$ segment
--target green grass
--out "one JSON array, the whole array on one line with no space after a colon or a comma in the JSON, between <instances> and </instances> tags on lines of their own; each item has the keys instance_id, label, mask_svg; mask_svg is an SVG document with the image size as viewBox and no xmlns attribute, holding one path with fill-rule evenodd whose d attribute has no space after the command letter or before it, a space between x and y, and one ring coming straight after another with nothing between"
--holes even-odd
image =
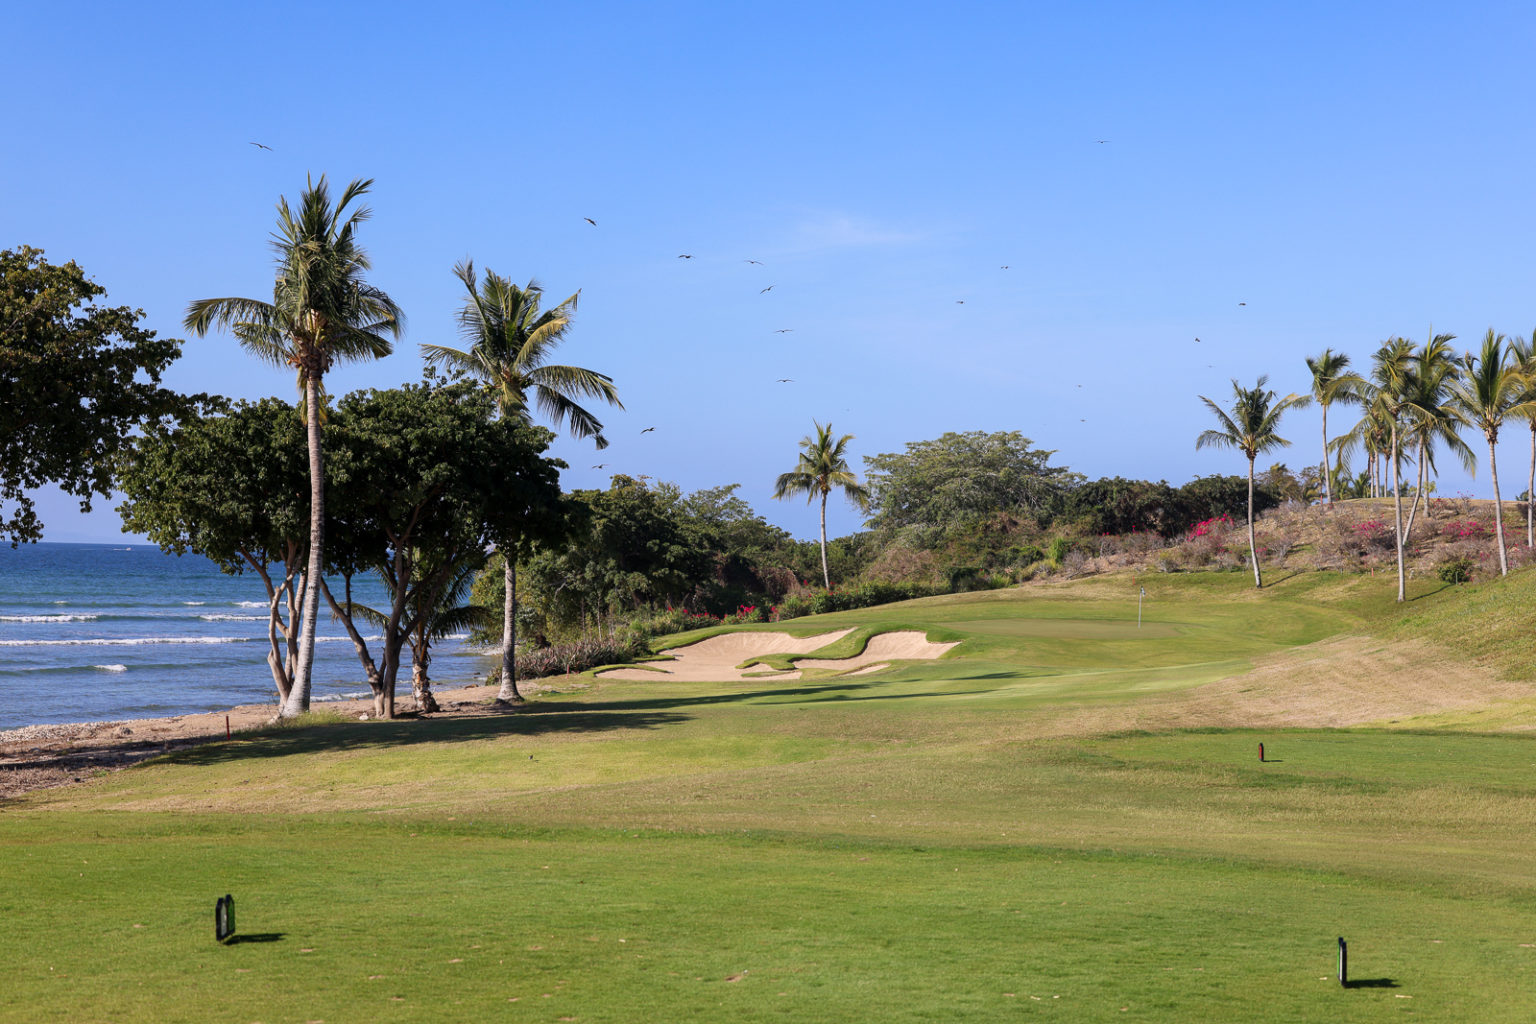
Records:
<instances>
[{"instance_id":1,"label":"green grass","mask_svg":"<svg viewBox=\"0 0 1536 1024\"><path fill-rule=\"evenodd\" d=\"M1430 716L1412 729L1136 730L1137 710L1274 654L1340 634L1398 635L1390 581L1299 575L1255 595L1238 573L1124 579L916 601L795 622L808 633L852 626L848 654L885 629L915 628L962 645L946 657L855 679L706 684L590 679L515 716L420 723L323 723L190 750L107 778L0 806L0 954L8 968L0 1020L157 1021L773 1021L990 1021L1020 1016L1065 1020L1526 1021L1536 990L1536 881L1529 848L1536 829L1536 738L1480 730L1530 728L1536 707L1524 704ZM1423 584L1409 614L1449 633L1468 595ZM213 901L233 892L242 943L212 942ZM1342 991L1332 977L1336 936L1349 938L1355 977L1374 984ZM1072 733L1060 724L1086 707L1116 726ZM1135 629L1136 586L1148 587L1142 630Z\"/></svg>"}]
</instances>

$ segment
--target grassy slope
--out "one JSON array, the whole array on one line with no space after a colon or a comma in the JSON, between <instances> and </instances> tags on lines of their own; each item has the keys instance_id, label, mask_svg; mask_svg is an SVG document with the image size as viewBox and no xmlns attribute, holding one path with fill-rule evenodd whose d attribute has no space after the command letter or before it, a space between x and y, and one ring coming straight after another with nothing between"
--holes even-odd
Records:
<instances>
[{"instance_id":1,"label":"grassy slope","mask_svg":"<svg viewBox=\"0 0 1536 1024\"><path fill-rule=\"evenodd\" d=\"M1125 578L926 601L828 616L798 626L859 628L844 648L871 632L910 627L965 643L948 657L866 677L771 684L588 681L515 717L460 722L339 724L207 747L67 791L40 794L0 812L0 874L13 882L0 889L0 954L12 969L0 1020L170 1020L640 1020L992 1020L1009 1013L1071 1020L1375 1020L1408 1012L1424 1020L1523 1020L1536 989L1536 882L1528 868L1536 815L1536 739L1445 731L1204 731L1049 733L1042 724L1075 708L1134 709L1141 700L1242 671L1255 659L1341 633L1400 633L1387 582L1304 574L1257 595L1229 574L1148 577L1144 629L1134 629L1136 581ZM1472 646L1465 615L1489 593L1420 589L1413 631ZM258 940L218 949L208 934L214 896L236 892L242 933ZM1350 937L1357 976L1384 983L1344 993L1328 980L1336 934ZM1531 600L1536 581L1520 576L1494 606ZM1256 762L1257 738L1275 760Z\"/></svg>"}]
</instances>

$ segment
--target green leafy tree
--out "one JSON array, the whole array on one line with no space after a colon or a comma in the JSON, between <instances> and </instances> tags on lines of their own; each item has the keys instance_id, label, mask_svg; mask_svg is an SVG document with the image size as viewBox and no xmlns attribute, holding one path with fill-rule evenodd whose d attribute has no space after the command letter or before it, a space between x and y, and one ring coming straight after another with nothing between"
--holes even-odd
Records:
<instances>
[{"instance_id":1,"label":"green leafy tree","mask_svg":"<svg viewBox=\"0 0 1536 1024\"><path fill-rule=\"evenodd\" d=\"M1277 400L1274 392L1266 390L1267 376L1260 376L1252 389L1244 388L1232 379L1233 405L1230 413L1205 396L1200 397L1217 419L1220 427L1203 432L1197 437L1196 450L1207 447L1234 448L1241 451L1248 459L1248 505L1247 520L1251 558L1256 588L1262 588L1262 582L1254 526L1254 464L1258 455L1291 444L1277 434L1278 423L1284 412L1297 403L1294 395Z\"/></svg>"},{"instance_id":2,"label":"green leafy tree","mask_svg":"<svg viewBox=\"0 0 1536 1024\"><path fill-rule=\"evenodd\" d=\"M1528 415L1535 408L1527 397L1530 381L1512 358L1504 337L1489 327L1477 355L1469 353L1464 356L1461 377L1450 387L1464 422L1482 431L1488 446L1490 473L1495 499L1495 522L1501 575L1507 575L1508 569L1496 459L1496 448L1499 432L1506 418Z\"/></svg>"},{"instance_id":3,"label":"green leafy tree","mask_svg":"<svg viewBox=\"0 0 1536 1024\"><path fill-rule=\"evenodd\" d=\"M866 486L859 483L846 463L846 448L855 435L847 435L834 439L830 422L824 426L813 421L816 429L815 437L807 436L800 441L801 448L795 469L779 475L772 496L780 500L805 493L808 502L820 497L820 534L821 556L824 585L830 588L830 575L827 565L826 502L833 489L840 489L852 504L861 509L868 508L870 492Z\"/></svg>"},{"instance_id":4,"label":"green leafy tree","mask_svg":"<svg viewBox=\"0 0 1536 1024\"><path fill-rule=\"evenodd\" d=\"M304 429L296 408L273 397L254 403L240 403L218 415L187 416L175 429L151 429L120 457L118 483L127 499L118 509L127 530L143 534L170 554L196 553L213 561L227 575L255 574L264 586L268 609L268 662L280 703L292 690L298 647L298 619L308 578L303 571L308 558L309 484L303 441Z\"/></svg>"},{"instance_id":5,"label":"green leafy tree","mask_svg":"<svg viewBox=\"0 0 1536 1024\"><path fill-rule=\"evenodd\" d=\"M376 711L393 716L395 684L414 621L437 608L452 576L494 542L502 545L513 532L550 539L564 531L564 508L557 482L563 463L543 457L552 435L548 430L496 415L492 397L481 389L461 384L439 388L423 385L348 394L338 403L330 427L334 549L327 559L344 581L343 599L338 600L323 579L321 584L330 606L350 638L374 690ZM377 572L390 599L388 608L374 609L383 615L377 660L356 622L358 607L350 598L351 578L359 572Z\"/></svg>"},{"instance_id":6,"label":"green leafy tree","mask_svg":"<svg viewBox=\"0 0 1536 1024\"><path fill-rule=\"evenodd\" d=\"M522 288L489 270L479 279L472 261L460 262L453 270L468 292L459 314L460 335L470 347L463 350L437 345L421 346L428 362L481 381L491 389L503 416L527 423L530 401L557 426L567 426L577 438L593 437L598 450L607 447L600 421L576 400L593 398L623 409L613 379L592 369L549 363L552 353L572 328L579 292L549 310L541 309L542 289L535 281ZM496 701L504 704L522 701L516 681L517 562L527 538L508 537L510 555L505 560L501 688Z\"/></svg>"},{"instance_id":7,"label":"green leafy tree","mask_svg":"<svg viewBox=\"0 0 1536 1024\"><path fill-rule=\"evenodd\" d=\"M952 532L968 532L977 523L1002 513L1048 520L1058 512L1068 492L1082 480L1066 468L1049 466L1053 451L1033 449L1030 440L1017 432L949 432L934 440L908 443L904 453L884 453L864 458L869 493L870 526L886 535L902 531L920 534L927 543L938 545Z\"/></svg>"},{"instance_id":8,"label":"green leafy tree","mask_svg":"<svg viewBox=\"0 0 1536 1024\"><path fill-rule=\"evenodd\" d=\"M41 249L24 246L0 252L0 449L0 532L13 546L41 539L43 527L28 491L51 482L79 499L82 511L90 510L92 496L111 494L113 457L125 448L136 426L189 412L193 402L159 386L162 373L179 355L181 342L139 327L142 310L95 305L106 293L74 263L48 264Z\"/></svg>"},{"instance_id":9,"label":"green leafy tree","mask_svg":"<svg viewBox=\"0 0 1536 1024\"><path fill-rule=\"evenodd\" d=\"M491 620L488 608L469 600L472 584L488 559L483 549L458 549L447 566L436 565L432 553L415 552L410 560L413 570L426 584L409 588L406 613L398 627L411 653L413 698L420 713L437 713L440 708L432 692L429 671L433 643L445 638L483 628ZM388 612L354 604L350 612L381 629L388 629L391 617ZM392 581L385 573L386 587Z\"/></svg>"},{"instance_id":10,"label":"green leafy tree","mask_svg":"<svg viewBox=\"0 0 1536 1024\"><path fill-rule=\"evenodd\" d=\"M398 336L403 328L403 313L387 294L362 279L371 264L356 238L357 227L371 215L365 206L346 213L352 202L368 192L373 180L353 180L333 207L325 176L309 182L295 211L283 197L278 203L278 229L273 238L277 269L271 302L237 297L202 299L190 303L184 322L186 329L201 337L216 326L229 330L249 353L269 362L294 368L303 391L311 487L308 580L320 580L324 571L325 476L322 449L323 377L335 361L383 357L393 349L387 335ZM320 587L310 583L306 588L300 627L300 648L293 687L278 713L285 718L307 711Z\"/></svg>"}]
</instances>

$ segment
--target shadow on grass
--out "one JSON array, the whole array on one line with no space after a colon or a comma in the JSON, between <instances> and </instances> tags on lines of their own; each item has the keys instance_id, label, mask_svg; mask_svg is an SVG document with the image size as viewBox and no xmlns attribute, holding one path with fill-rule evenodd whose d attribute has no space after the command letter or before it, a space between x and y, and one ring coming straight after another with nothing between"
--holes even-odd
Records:
<instances>
[{"instance_id":1,"label":"shadow on grass","mask_svg":"<svg viewBox=\"0 0 1536 1024\"><path fill-rule=\"evenodd\" d=\"M278 932L263 933L237 934L227 939L225 945L231 945L249 943L266 943L282 941L286 937L286 933Z\"/></svg>"},{"instance_id":2,"label":"shadow on grass","mask_svg":"<svg viewBox=\"0 0 1536 1024\"><path fill-rule=\"evenodd\" d=\"M507 737L594 733L624 729L649 731L693 719L684 709L759 701L765 698L795 698L811 706L826 701L908 700L951 695L951 691L929 693L861 694L876 683L830 681L825 684L713 694L587 702L532 702L505 713L466 718L410 719L364 723L345 722L279 729L252 734L232 742L214 742L171 754L167 760L178 764L205 765L306 753L362 750L427 743L447 743ZM1015 678L1011 672L969 674L964 679Z\"/></svg>"},{"instance_id":3,"label":"shadow on grass","mask_svg":"<svg viewBox=\"0 0 1536 1024\"><path fill-rule=\"evenodd\" d=\"M1375 978L1373 979L1352 979L1344 982L1343 988L1396 988L1400 985L1392 978Z\"/></svg>"},{"instance_id":4,"label":"shadow on grass","mask_svg":"<svg viewBox=\"0 0 1536 1024\"><path fill-rule=\"evenodd\" d=\"M378 721L366 724L349 722L289 728L260 733L232 742L213 742L169 756L170 763L199 765L327 751L348 751L423 744L481 740L505 736L530 736L561 733L598 732L621 729L653 729L687 720L690 716L672 713L652 713L605 710L601 706L575 705L561 714L545 713L548 709L534 705L523 710L476 718Z\"/></svg>"}]
</instances>

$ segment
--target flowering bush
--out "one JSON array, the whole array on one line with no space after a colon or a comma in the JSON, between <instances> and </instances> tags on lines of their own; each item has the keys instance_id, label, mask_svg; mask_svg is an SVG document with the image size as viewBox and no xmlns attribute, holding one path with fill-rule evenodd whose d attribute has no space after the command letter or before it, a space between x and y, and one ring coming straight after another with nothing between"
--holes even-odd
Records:
<instances>
[{"instance_id":1,"label":"flowering bush","mask_svg":"<svg viewBox=\"0 0 1536 1024\"><path fill-rule=\"evenodd\" d=\"M726 616L719 620L721 624L732 625L764 622L769 621L768 612L756 606L740 605L736 612Z\"/></svg>"},{"instance_id":2,"label":"flowering bush","mask_svg":"<svg viewBox=\"0 0 1536 1024\"><path fill-rule=\"evenodd\" d=\"M1223 515L1198 522L1187 532L1190 539L1212 535L1218 535L1230 531L1234 525L1230 515Z\"/></svg>"},{"instance_id":3,"label":"flowering bush","mask_svg":"<svg viewBox=\"0 0 1536 1024\"><path fill-rule=\"evenodd\" d=\"M1473 519L1454 520L1445 524L1442 528L1443 535L1448 538L1473 539L1484 537L1489 531L1481 522Z\"/></svg>"}]
</instances>

